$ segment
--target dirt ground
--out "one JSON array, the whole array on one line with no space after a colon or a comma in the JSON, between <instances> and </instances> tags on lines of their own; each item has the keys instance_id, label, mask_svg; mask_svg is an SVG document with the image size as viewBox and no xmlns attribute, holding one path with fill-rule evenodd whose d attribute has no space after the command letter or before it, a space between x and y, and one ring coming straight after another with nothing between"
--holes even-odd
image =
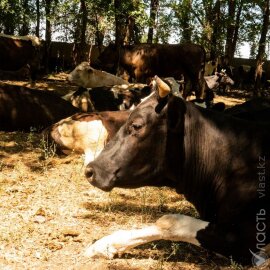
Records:
<instances>
[{"instance_id":1,"label":"dirt ground","mask_svg":"<svg viewBox=\"0 0 270 270\"><path fill-rule=\"evenodd\" d=\"M120 229L126 229L139 228L146 224L152 223L161 216L167 213L177 213L198 216L192 205L186 201L184 197L167 188L141 188L133 190L115 189L111 193L106 193L91 186L84 177L83 157L77 155L63 156L56 155L54 148L45 141L40 134L16 132L0 132L0 269L5 270L36 269L65 270L70 269L83 270L159 270L244 269L232 261L218 256L210 252L190 244L162 241L151 243L134 249L120 257L112 260L96 259L90 259L83 256L86 247L101 237ZM37 82L35 88L42 90L55 90L62 94L71 88L64 80L66 75L62 77L52 78L46 81ZM245 98L225 97L217 97L216 101L225 101L228 106L244 102ZM23 84L22 82L8 82L10 83Z\"/></svg>"}]
</instances>

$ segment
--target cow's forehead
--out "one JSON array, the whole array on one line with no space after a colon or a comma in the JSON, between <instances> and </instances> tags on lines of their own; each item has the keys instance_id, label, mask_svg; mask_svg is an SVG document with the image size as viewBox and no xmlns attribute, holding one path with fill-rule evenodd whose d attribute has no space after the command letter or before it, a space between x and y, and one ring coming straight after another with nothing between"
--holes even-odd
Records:
<instances>
[{"instance_id":1,"label":"cow's forehead","mask_svg":"<svg viewBox=\"0 0 270 270\"><path fill-rule=\"evenodd\" d=\"M154 98L152 97L157 94L154 92L151 93L151 94L146 97L141 99L141 101L138 106L139 107L143 106L145 104L150 100Z\"/></svg>"},{"instance_id":2,"label":"cow's forehead","mask_svg":"<svg viewBox=\"0 0 270 270\"><path fill-rule=\"evenodd\" d=\"M146 108L153 107L154 102L157 101L156 98L156 93L154 92L152 93L141 101L141 102L131 113L129 117L130 118L136 117L136 116L140 115L144 115L146 111L145 110Z\"/></svg>"}]
</instances>

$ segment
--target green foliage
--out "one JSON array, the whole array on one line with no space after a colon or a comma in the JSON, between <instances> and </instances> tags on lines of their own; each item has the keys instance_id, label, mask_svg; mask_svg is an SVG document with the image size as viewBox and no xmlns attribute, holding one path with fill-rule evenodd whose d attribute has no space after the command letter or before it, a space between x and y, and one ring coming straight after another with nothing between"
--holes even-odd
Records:
<instances>
[{"instance_id":1,"label":"green foliage","mask_svg":"<svg viewBox=\"0 0 270 270\"><path fill-rule=\"evenodd\" d=\"M234 25L236 18L231 16L228 12L229 0L159 0L157 17L154 23L154 42L165 43L177 43L187 40L201 44L209 51L213 48L213 34L216 40L216 49L218 53L223 52L226 41L226 34L230 25ZM114 1L108 0L86 0L87 18L86 41L93 44L96 43L97 32L102 33L103 45L115 39L115 14L120 13L126 14L126 17L132 17L134 21L135 25L137 39L141 42L147 41L147 34L149 26L150 0L136 0L122 1L119 10L115 10ZM37 10L36 6L37 0L0 0L0 32L19 34L28 24L29 33L35 33L35 29L37 22ZM81 17L83 15L80 8L81 0L50 0L51 4L51 10L48 18L51 22L53 39L72 42L76 35L76 29L80 29ZM235 1L236 12L243 3L241 15L238 27L239 27L236 47L238 47L244 42L248 42L253 49L253 53L255 57L258 47L258 42L260 38L263 15L264 0L242 1ZM48 0L40 0L40 10L41 36L45 36L43 32L45 27L45 5ZM219 14L217 10L218 4L220 3ZM218 26L216 23L218 19Z\"/></svg>"}]
</instances>

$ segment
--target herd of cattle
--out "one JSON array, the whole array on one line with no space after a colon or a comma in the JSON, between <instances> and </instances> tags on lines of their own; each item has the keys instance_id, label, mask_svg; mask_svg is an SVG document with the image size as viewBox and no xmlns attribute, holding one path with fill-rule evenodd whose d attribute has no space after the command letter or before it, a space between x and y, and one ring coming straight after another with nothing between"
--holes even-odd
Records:
<instances>
[{"instance_id":1,"label":"herd of cattle","mask_svg":"<svg viewBox=\"0 0 270 270\"><path fill-rule=\"evenodd\" d=\"M202 47L194 44L174 45L149 45L144 44L129 46L116 50L115 46L109 45L94 64L84 62L77 66L67 77L68 83L77 84L78 90L61 96L49 91L41 91L19 86L0 83L0 131L29 130L34 127L56 144L61 151L66 154L73 152L85 155L85 175L91 184L105 191L111 191L114 187L133 188L145 186L169 186L185 196L196 207L201 219L197 219L182 215L165 215L153 225L139 230L119 231L98 241L87 249L86 256L104 256L110 258L135 246L154 240L163 239L188 242L208 249L243 263L250 264L252 258L257 262L266 257L270 241L270 171L270 100L266 98L256 98L231 108L225 108L225 103L214 103L214 91L231 86L235 83L224 69L212 74L210 65L205 68L205 52ZM35 60L38 43L32 39L10 37L0 34L0 68L7 72L19 71L27 67L33 80L38 69ZM195 92L196 99L187 102L191 90ZM16 66L12 65L16 58Z\"/></svg>"}]
</instances>

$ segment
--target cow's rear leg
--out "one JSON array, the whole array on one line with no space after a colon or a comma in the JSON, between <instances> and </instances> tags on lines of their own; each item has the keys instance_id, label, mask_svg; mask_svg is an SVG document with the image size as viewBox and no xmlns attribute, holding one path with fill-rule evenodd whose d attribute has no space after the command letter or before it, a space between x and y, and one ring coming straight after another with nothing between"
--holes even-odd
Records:
<instances>
[{"instance_id":1,"label":"cow's rear leg","mask_svg":"<svg viewBox=\"0 0 270 270\"><path fill-rule=\"evenodd\" d=\"M113 258L117 254L121 254L130 249L137 246L156 240L163 240L181 241L191 243L197 245L201 245L196 238L197 232L206 228L209 223L204 221L187 216L183 215L176 215L166 215L157 220L157 221L154 225L134 230L124 230L118 231L97 241L86 250L85 255L91 257L98 257Z\"/></svg>"}]
</instances>

